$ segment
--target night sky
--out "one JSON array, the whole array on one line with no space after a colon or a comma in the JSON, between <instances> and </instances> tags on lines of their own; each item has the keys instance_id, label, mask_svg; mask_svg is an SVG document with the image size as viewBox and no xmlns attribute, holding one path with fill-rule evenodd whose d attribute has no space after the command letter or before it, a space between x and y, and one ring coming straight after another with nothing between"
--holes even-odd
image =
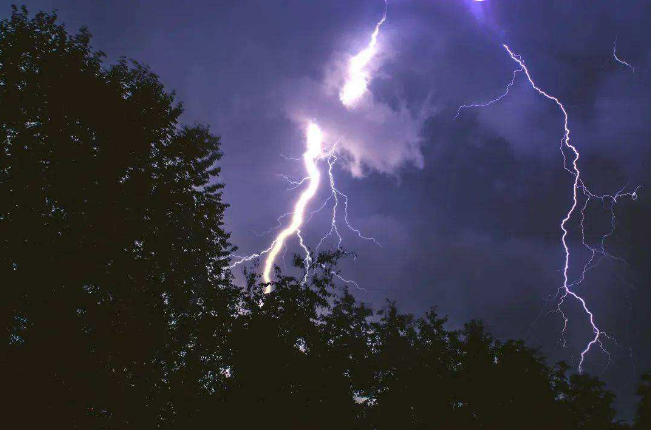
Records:
<instances>
[{"instance_id":1,"label":"night sky","mask_svg":"<svg viewBox=\"0 0 651 430\"><path fill-rule=\"evenodd\" d=\"M381 31L368 92L359 109L345 110L336 93L347 59L365 47L384 7L382 0L115 0L108 2L80 0L26 0L30 12L56 10L71 32L86 24L94 36L93 47L107 53L109 63L124 55L149 65L185 106L183 121L207 123L222 138L225 157L222 162L228 227L241 255L267 248L274 235L256 235L275 226L277 216L289 211L298 195L278 173L297 179L304 177L301 163L284 157L299 157L303 151L305 120L317 121L331 141L339 140L340 159L334 170L338 187L350 196L349 221L382 244L381 248L342 228L345 248L359 255L341 264L342 273L366 290L353 290L359 299L381 307L385 298L396 300L403 311L420 313L435 305L455 329L472 318L483 318L493 333L500 338L522 338L555 360L564 359L576 367L579 355L591 335L587 317L571 299L564 308L569 319L565 348L559 338L564 320L555 312L554 296L562 282L563 251L559 225L571 204L573 177L565 171L559 146L563 133L563 118L557 106L534 91L521 73L507 98L488 107L464 110L454 119L459 105L490 100L503 93L517 66L501 45L505 43L522 56L538 86L561 100L567 109L573 143L581 153L579 164L585 182L595 194L611 194L641 186L638 200L621 199L615 209L617 230L605 241L609 252L622 260L606 258L576 288L593 311L599 326L619 342L605 341L613 362L596 347L587 357L584 369L603 378L617 395L622 418L631 416L638 373L651 369L651 239L651 144L651 2L628 0L484 0L389 0L388 18ZM586 241L596 247L611 225L609 202L592 201L586 209ZM568 223L571 254L570 281L576 281L590 253L581 244L579 215ZM307 245L313 247L329 228L328 212L316 214L303 230ZM617 56L635 67L634 71L613 59L613 44L617 37ZM328 195L325 187L310 206L315 210ZM1 17L10 15L9 2L3 1ZM290 239L290 252L299 252L296 239Z\"/></svg>"}]
</instances>

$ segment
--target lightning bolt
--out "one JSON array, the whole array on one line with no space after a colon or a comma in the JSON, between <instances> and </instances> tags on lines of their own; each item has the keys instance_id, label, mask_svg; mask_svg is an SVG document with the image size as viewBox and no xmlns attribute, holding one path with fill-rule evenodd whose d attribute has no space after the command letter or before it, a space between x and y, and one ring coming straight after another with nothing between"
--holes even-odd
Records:
<instances>
[{"instance_id":1,"label":"lightning bolt","mask_svg":"<svg viewBox=\"0 0 651 430\"><path fill-rule=\"evenodd\" d=\"M372 242L380 247L381 245L375 238L364 236L359 229L353 227L348 218L348 213L349 197L337 188L335 182L333 170L334 166L337 161L336 152L336 145L334 145L330 153L328 159L328 173L330 189L331 193L324 205L330 200L334 200L331 219L331 228L320 240L316 248L316 252L327 239L334 235L337 239L337 249L339 249L343 240L337 226L337 214L339 206L339 198L344 198L344 222L347 228L356 234L360 239Z\"/></svg>"},{"instance_id":2,"label":"lightning bolt","mask_svg":"<svg viewBox=\"0 0 651 430\"><path fill-rule=\"evenodd\" d=\"M294 207L290 224L277 235L275 239L269 247L261 252L240 258L229 267L233 268L240 264L251 261L266 254L266 258L263 268L263 281L268 285L271 281L271 273L275 259L280 251L284 248L286 239L296 233L299 238L300 244L306 252L306 267L309 267L310 258L309 252L303 242L303 239L300 233L300 228L304 221L305 211L308 204L316 194L321 178L321 174L318 168L317 163L318 159L324 156L323 145L323 133L316 123L312 122L308 124L306 135L306 150L303 155L303 160L308 177L300 183L308 182L308 186L301 194ZM271 287L269 284L265 289L266 294L271 291ZM278 222L284 217L289 214L285 214L278 218Z\"/></svg>"},{"instance_id":3,"label":"lightning bolt","mask_svg":"<svg viewBox=\"0 0 651 430\"><path fill-rule=\"evenodd\" d=\"M301 246L305 248L299 229L303 223L304 219L305 210L308 204L315 195L318 189L321 177L317 164L318 158L323 156L323 134L317 123L309 123L307 130L307 137L306 142L307 148L303 155L304 164L309 177L308 187L303 191L295 205L290 225L281 231L272 244L270 248L264 264L263 273L263 280L266 284L271 282L270 274L275 260L278 254L283 247L286 239L290 236L296 233L300 240ZM271 287L267 286L266 292L269 292Z\"/></svg>"},{"instance_id":4,"label":"lightning bolt","mask_svg":"<svg viewBox=\"0 0 651 430\"><path fill-rule=\"evenodd\" d=\"M613 206L620 197L629 197L633 200L637 199L637 189L629 193L619 192L613 196L609 195L597 196L590 192L583 182L578 164L580 154L577 148L570 143L569 116L564 106L559 99L547 93L537 86L524 62L520 56L515 54L505 43L503 46L513 61L519 65L533 89L540 94L557 105L563 114L564 133L561 143L561 149L564 159L564 166L574 177L572 193L573 198L571 206L566 215L562 220L560 226L562 233L561 240L565 255L563 269L563 284L560 289L561 295L557 308L564 320L564 333L567 326L568 320L561 308L566 298L570 296L579 302L588 318L593 332L593 336L581 353L578 369L582 373L586 355L596 343L609 357L610 363L610 356L602 344L601 337L611 338L596 324L594 314L589 308L584 298L576 293L572 288L575 284L569 283L570 251L567 242L568 233L567 225L579 205L578 193L580 188L586 197L586 202L581 210L581 224L583 243L596 254L597 250L587 245L585 241L584 225L585 209L589 200L593 198L597 198L603 201L607 199L611 201L611 231L602 237L600 253L606 256L605 241L614 231L615 225L615 216ZM568 167L566 154L563 148L567 148L571 153L571 167ZM581 280L582 280L590 261L584 268Z\"/></svg>"},{"instance_id":5,"label":"lightning bolt","mask_svg":"<svg viewBox=\"0 0 651 430\"><path fill-rule=\"evenodd\" d=\"M514 70L511 80L502 94L496 98L484 103L475 103L467 105L461 105L458 109L456 114L454 118L456 120L464 109L482 107L487 107L493 104L498 102L504 98L508 95L515 82L518 73L522 72L523 70L522 68ZM484 1L482 0L475 0L478 1Z\"/></svg>"},{"instance_id":6,"label":"lightning bolt","mask_svg":"<svg viewBox=\"0 0 651 430\"><path fill-rule=\"evenodd\" d=\"M624 192L623 188L613 195L597 195L591 192L582 180L579 165L580 152L570 141L569 117L565 107L558 98L549 94L537 86L523 60L521 56L514 53L505 43L503 46L512 60L518 64L519 68L514 71L511 80L507 86L505 92L496 98L484 103L476 103L462 106L457 110L456 119L465 108L486 107L498 102L508 95L519 73L524 73L531 87L539 94L556 104L563 116L563 124L564 132L560 146L565 170L569 172L574 178L572 190L572 204L559 226L562 232L561 241L564 252L563 277L563 283L556 296L558 302L556 311L562 316L564 323L562 332L563 340L568 326L569 320L562 308L566 298L570 297L579 302L591 325L593 336L582 350L577 371L582 372L586 356L596 344L608 357L610 363L611 359L602 342L602 338L609 339L618 345L615 339L599 328L595 320L595 316L588 306L586 300L573 289L584 281L588 272L598 265L601 260L606 257L621 261L625 260L610 254L606 251L606 241L614 233L616 225L615 206L619 199L624 198L637 199L639 187L630 192ZM611 229L602 236L598 247L588 244L585 234L585 212L591 200L600 200L603 205L609 204L609 208L611 215ZM581 274L576 281L570 283L569 276L571 255L568 243L568 236L569 232L567 225L577 211L580 212L580 223L582 243L591 253L591 257L584 266ZM632 68L629 64L619 59L616 55L616 41L613 53L615 59L619 62ZM583 194L585 201L580 205L579 191ZM571 158L569 165L566 150L570 152Z\"/></svg>"},{"instance_id":7,"label":"lightning bolt","mask_svg":"<svg viewBox=\"0 0 651 430\"><path fill-rule=\"evenodd\" d=\"M314 121L307 126L306 149L302 158L308 175L299 181L295 181L284 175L279 175L290 183L289 191L300 187L307 182L308 186L300 195L292 212L281 215L277 220L277 225L258 236L265 235L281 227L282 219L291 215L291 223L279 233L269 247L263 251L246 256L233 256L238 259L230 265L231 269L239 265L256 259L266 255L262 275L265 284L265 293L271 292L271 274L276 258L282 249L287 250L286 241L290 236L296 235L305 254L304 262L305 272L303 283L307 281L312 260L310 252L303 239L300 228L304 224L306 208L317 193L322 177L317 165L319 160L327 157L329 185L331 193L319 209L310 213L307 222L311 220L313 215L323 210L330 200L334 200L329 232L320 240L316 248L317 252L326 239L334 235L338 238L337 249L341 247L342 239L337 226L337 215L340 197L344 199L344 221L347 227L361 239L371 241L379 245L376 239L364 236L359 229L352 226L348 219L348 196L336 188L333 171L337 158L335 154L337 142L327 154L323 148L323 132ZM350 60L347 79L340 93L340 101L348 108L353 107L366 91L369 78L368 65L375 55L378 35L381 27L387 19L388 0L386 0L383 16L374 28L369 45ZM335 272L331 273L344 283L352 284L361 289L355 281L349 280ZM296 159L283 156L283 158L292 160Z\"/></svg>"},{"instance_id":8,"label":"lightning bolt","mask_svg":"<svg viewBox=\"0 0 651 430\"><path fill-rule=\"evenodd\" d=\"M279 216L276 221L277 221L277 225L267 230L260 233L256 232L257 231L252 230L253 234L257 236L258 237L262 237L282 227L282 222L281 220L293 214L289 212Z\"/></svg>"},{"instance_id":9,"label":"lightning bolt","mask_svg":"<svg viewBox=\"0 0 651 430\"><path fill-rule=\"evenodd\" d=\"M353 108L356 104L366 92L368 83L370 76L367 67L376 54L376 47L380 29L387 19L388 5L388 0L385 0L385 6L383 15L381 19L376 25L371 37L370 41L366 48L353 57L349 62L347 79L340 93L340 101L348 108Z\"/></svg>"},{"instance_id":10,"label":"lightning bolt","mask_svg":"<svg viewBox=\"0 0 651 430\"><path fill-rule=\"evenodd\" d=\"M581 284L585 279L588 272L598 266L604 258L608 258L628 264L623 258L615 256L606 251L606 240L615 233L616 225L616 221L615 206L620 198L629 198L636 201L638 197L637 191L642 187L638 186L632 192L624 192L623 188L613 195L595 195L582 185L580 186L586 199L581 209L581 219L580 223L582 240L582 244L589 250L591 254L589 259L584 266L581 275L578 280L569 285L572 287ZM610 213L611 225L611 229L601 236L599 247L592 246L586 242L585 227L585 212L589 203L592 199L601 200L602 206L607 207Z\"/></svg>"},{"instance_id":11,"label":"lightning bolt","mask_svg":"<svg viewBox=\"0 0 651 430\"><path fill-rule=\"evenodd\" d=\"M617 56L617 37L616 35L613 45L613 59L618 63L632 70L633 73L635 73L635 67L630 64Z\"/></svg>"},{"instance_id":12,"label":"lightning bolt","mask_svg":"<svg viewBox=\"0 0 651 430\"><path fill-rule=\"evenodd\" d=\"M302 185L307 182L308 186L300 195L294 206L294 211L281 215L277 220L278 225L257 236L262 236L280 228L282 224L282 219L291 215L291 223L279 233L269 247L263 251L246 256L240 256L230 267L231 269L241 264L248 262L266 255L262 276L264 283L271 284L271 273L275 260L282 249L286 249L286 239L295 234L298 238L300 246L303 250L305 255L304 262L305 272L303 283L307 281L312 260L310 252L304 241L300 228L304 224L307 206L317 193L321 180L321 175L317 164L320 159L327 158L328 168L328 176L331 193L319 209L311 212L307 221L311 220L313 215L323 210L330 200L334 200L330 224L331 228L321 239L317 245L316 253L328 237L335 235L338 240L336 249L340 249L343 240L337 226L338 212L340 198L344 198L344 222L347 228L354 232L361 239L370 241L378 245L380 244L375 238L364 236L359 229L353 227L348 218L348 196L336 188L333 169L337 159L336 153L337 143L326 153L323 148L323 133L317 124L313 122L307 126L306 149L302 158L308 176L300 181L293 181L282 175L291 183L293 189ZM343 282L354 285L358 288L363 290L356 282L346 279L335 273L334 275ZM265 293L271 292L271 285L266 285Z\"/></svg>"},{"instance_id":13,"label":"lightning bolt","mask_svg":"<svg viewBox=\"0 0 651 430\"><path fill-rule=\"evenodd\" d=\"M304 178L299 181L296 181L291 179L287 176L283 174L278 174L279 177L281 177L287 181L290 185L288 189L286 190L290 191L295 189L299 187L304 183L312 178L308 177L310 176Z\"/></svg>"}]
</instances>

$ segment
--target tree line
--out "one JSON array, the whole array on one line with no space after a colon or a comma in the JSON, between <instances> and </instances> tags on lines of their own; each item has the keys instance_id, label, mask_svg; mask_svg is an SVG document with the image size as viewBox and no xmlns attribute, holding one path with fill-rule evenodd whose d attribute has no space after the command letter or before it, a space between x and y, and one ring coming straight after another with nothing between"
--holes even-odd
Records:
<instances>
[{"instance_id":1,"label":"tree line","mask_svg":"<svg viewBox=\"0 0 651 430\"><path fill-rule=\"evenodd\" d=\"M572 373L565 362L550 366L543 355L520 341L495 339L479 320L466 323L462 330L451 330L434 309L419 317L401 312L393 301L376 311L336 284L337 262L348 255L340 250L314 256L308 283L277 271L274 294L263 295L260 279L254 272L246 273L246 287L236 286L228 266L234 249L224 225L223 184L219 181L220 139L204 125L181 126L182 106L146 66L122 58L116 65L104 66L104 54L91 49L88 29L70 35L53 14L29 15L26 9L13 7L11 17L0 22L0 316L3 334L0 350L3 393L1 421L4 428L185 429L214 427L311 429L598 429L651 428L651 375L640 378L638 410L634 424L615 422L614 396L596 376Z\"/></svg>"}]
</instances>

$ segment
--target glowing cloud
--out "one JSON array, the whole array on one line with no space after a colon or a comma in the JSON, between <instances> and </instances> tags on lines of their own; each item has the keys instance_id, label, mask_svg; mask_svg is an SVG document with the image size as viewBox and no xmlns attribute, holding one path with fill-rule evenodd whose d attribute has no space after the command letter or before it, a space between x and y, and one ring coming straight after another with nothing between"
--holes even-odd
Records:
<instances>
[{"instance_id":1,"label":"glowing cloud","mask_svg":"<svg viewBox=\"0 0 651 430\"><path fill-rule=\"evenodd\" d=\"M312 260L310 252L304 242L301 232L302 225L310 220L313 215L326 207L329 201L334 200L330 231L322 238L317 246L317 251L327 238L333 235L338 238L337 249L341 244L342 239L337 228L337 213L340 198L344 198L344 220L346 227L356 234L359 238L379 244L374 238L362 235L361 231L352 226L348 219L348 196L337 189L334 182L333 167L337 159L335 152L336 144L326 153L323 147L324 136L320 127L314 122L309 122L306 134L306 149L302 157L307 175L298 182L281 175L290 183L290 189L295 189L307 183L307 187L300 195L294 206L293 211L279 216L277 226L269 230L265 234L280 228L282 219L291 216L291 223L279 232L269 247L261 252L246 256L240 256L230 267L232 268L266 255L263 267L262 278L266 286L264 292L269 294L272 290L271 279L275 262L282 249L287 250L286 241L290 236L296 235L305 254L305 275L302 282L307 281ZM350 60L348 71L348 77L340 91L340 101L347 108L352 107L363 95L367 90L367 83L370 73L366 68L374 55L380 28L387 18L387 0L385 6L383 17L376 25L368 47ZM317 165L318 159L327 159L331 194L319 209L312 212L306 221L306 210L308 205L318 192L321 180L321 174ZM305 118L305 109L299 109L296 119ZM333 274L343 282L359 286L354 282ZM323 105L314 115L323 113ZM326 126L336 126L330 121L326 121ZM337 101L337 111L342 109Z\"/></svg>"},{"instance_id":2,"label":"glowing cloud","mask_svg":"<svg viewBox=\"0 0 651 430\"><path fill-rule=\"evenodd\" d=\"M340 93L340 101L348 108L352 108L366 92L369 78L369 74L367 68L370 62L376 54L377 39L379 34L380 28L387 18L387 13L388 5L387 0L385 0L385 7L383 17L376 25L371 37L371 40L368 46L351 59L349 63L347 79Z\"/></svg>"}]
</instances>

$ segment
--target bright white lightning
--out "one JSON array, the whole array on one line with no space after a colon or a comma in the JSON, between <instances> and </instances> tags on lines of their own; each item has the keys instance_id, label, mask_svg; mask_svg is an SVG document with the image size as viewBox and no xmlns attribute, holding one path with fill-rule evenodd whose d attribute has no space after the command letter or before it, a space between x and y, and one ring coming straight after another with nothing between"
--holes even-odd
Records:
<instances>
[{"instance_id":1,"label":"bright white lightning","mask_svg":"<svg viewBox=\"0 0 651 430\"><path fill-rule=\"evenodd\" d=\"M293 235L297 236L301 247L305 253L304 263L305 267L305 275L302 283L306 283L312 261L310 252L304 242L300 228L305 222L305 212L308 204L315 196L319 188L321 177L317 164L318 160L326 156L323 150L323 134L317 123L309 123L307 130L307 148L302 158L305 165L307 176L299 181L292 180L284 175L279 175L289 182L290 186L289 190L297 189L307 182L308 186L301 194L292 212L279 216L277 226L259 235L265 235L281 227L281 219L291 215L291 223L279 233L269 247L261 252L246 256L240 256L230 267L231 269L241 264L248 262L266 255L262 274L263 280L266 284L265 293L271 292L271 273L276 259L282 248L287 252L286 239ZM371 37L371 41L367 47L350 60L347 79L340 92L340 99L343 105L348 108L353 107L366 92L370 73L367 69L370 62L376 54L376 47L380 29L387 18L388 0L384 0L385 6L382 18L376 25ZM331 199L335 199L332 211L331 229L320 241L317 246L316 252L326 239L334 234L338 238L337 249L341 246L342 238L337 228L337 212L339 205L339 197L344 198L344 222L349 229L357 234L359 238L379 244L374 238L364 236L360 231L351 225L348 219L348 196L337 189L334 182L333 167L338 157L334 155L337 144L327 153L329 181L331 194L320 208L310 213L307 222L311 220L313 215L324 209ZM343 282L354 285L361 289L357 283L346 279L335 273L336 277ZM297 160L283 156L284 159Z\"/></svg>"},{"instance_id":2,"label":"bright white lightning","mask_svg":"<svg viewBox=\"0 0 651 430\"><path fill-rule=\"evenodd\" d=\"M278 225L257 236L268 234L281 227L283 218L292 216L290 225L280 232L269 247L261 252L246 256L240 256L230 267L232 268L266 255L265 265L263 271L263 281L269 285L271 281L271 274L276 258L282 249L287 252L286 239L295 234L299 240L299 244L305 254L304 263L305 273L302 283L307 281L312 260L310 252L304 242L300 228L305 222L309 222L315 214L321 212L328 204L330 200L334 200L329 231L319 242L316 248L316 253L327 238L333 235L338 238L337 249L339 249L343 240L337 227L337 216L339 205L339 198L344 198L344 224L360 238L380 245L376 239L362 235L360 230L352 226L348 219L348 196L336 188L333 169L337 159L335 154L337 143L326 154L323 149L323 134L316 123L310 123L307 132L307 148L302 157L308 176L299 182L291 181L283 175L293 186L292 190L308 181L308 188L303 191L295 205L293 211L282 215L277 219ZM307 220L305 219L307 206L316 194L320 184L321 175L318 169L317 162L327 156L329 185L331 193L319 208L309 213ZM365 290L354 281L346 279L336 273L332 273L335 277L345 283L354 285L358 289ZM271 292L271 284L265 288L265 293Z\"/></svg>"},{"instance_id":3,"label":"bright white lightning","mask_svg":"<svg viewBox=\"0 0 651 430\"><path fill-rule=\"evenodd\" d=\"M239 265L267 255L264 265L263 274L263 281L268 284L271 282L271 273L274 263L281 249L286 248L285 240L296 233L299 238L300 244L306 252L306 268L308 268L310 260L309 252L303 242L300 229L304 221L306 207L315 195L318 189L321 177L317 164L318 159L323 156L323 133L317 124L312 122L308 125L306 133L306 150L302 157L308 177L299 182L298 186L309 180L308 188L302 192L292 212L281 215L278 219L279 225L262 234L266 234L280 227L281 218L292 215L291 224L281 231L266 250L246 256L240 256L237 261L230 265L231 269ZM266 294L272 290L269 284L265 289Z\"/></svg>"},{"instance_id":4,"label":"bright white lightning","mask_svg":"<svg viewBox=\"0 0 651 430\"><path fill-rule=\"evenodd\" d=\"M385 0L385 7L383 15L381 19L376 25L371 37L371 40L367 47L352 58L349 63L347 79L340 93L340 99L344 106L350 108L354 106L366 92L369 79L369 73L367 69L370 62L376 54L376 48L380 27L383 25L387 18L388 0Z\"/></svg>"},{"instance_id":5,"label":"bright white lightning","mask_svg":"<svg viewBox=\"0 0 651 430\"><path fill-rule=\"evenodd\" d=\"M314 123L309 123L307 130L307 137L306 141L307 149L303 155L303 159L309 179L308 186L300 196L294 207L291 223L279 233L270 248L264 264L263 273L263 280L266 284L271 282L271 272L273 268L274 262L278 254L284 246L285 241L288 237L298 233L303 247L303 242L299 230L304 221L306 207L315 195L319 186L321 175L317 166L317 161L323 154L323 134L318 125ZM269 292L271 287L267 286L265 292Z\"/></svg>"}]
</instances>

